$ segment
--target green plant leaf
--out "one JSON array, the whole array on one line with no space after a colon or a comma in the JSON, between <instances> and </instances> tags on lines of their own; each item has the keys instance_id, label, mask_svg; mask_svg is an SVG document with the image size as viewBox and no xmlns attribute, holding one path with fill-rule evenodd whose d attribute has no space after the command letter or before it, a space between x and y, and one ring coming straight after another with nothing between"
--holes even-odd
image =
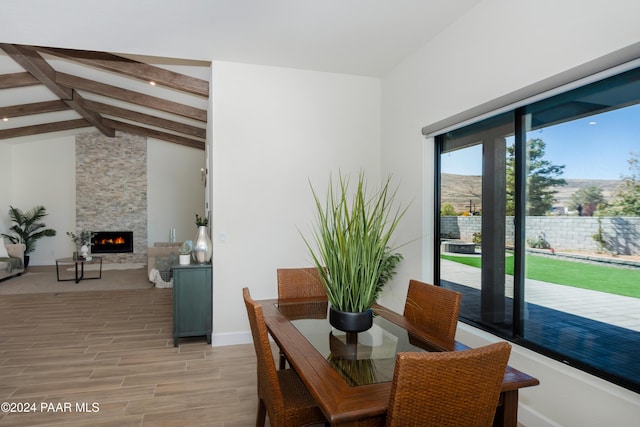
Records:
<instances>
[{"instance_id":1,"label":"green plant leaf","mask_svg":"<svg viewBox=\"0 0 640 427\"><path fill-rule=\"evenodd\" d=\"M45 229L46 225L40 221L48 214L44 206L37 206L26 212L12 206L9 207L9 215L14 224L9 229L15 233L14 235L4 234L1 235L8 238L12 243L24 243L26 248L24 254L27 255L34 251L38 240L44 237L51 237L56 235L56 231L52 229Z\"/></svg>"},{"instance_id":2,"label":"green plant leaf","mask_svg":"<svg viewBox=\"0 0 640 427\"><path fill-rule=\"evenodd\" d=\"M398 264L402 259L402 255L389 248L391 237L406 209L392 208L397 189L390 191L390 177L388 177L380 189L372 193L367 191L364 173L360 172L353 195L350 188L350 179L340 174L336 186L330 176L326 200L322 203L314 187L310 184L316 207L316 217L311 240L303 238L324 283L328 299L333 307L343 311L360 312L368 310L377 299L384 286L393 275Z\"/></svg>"}]
</instances>

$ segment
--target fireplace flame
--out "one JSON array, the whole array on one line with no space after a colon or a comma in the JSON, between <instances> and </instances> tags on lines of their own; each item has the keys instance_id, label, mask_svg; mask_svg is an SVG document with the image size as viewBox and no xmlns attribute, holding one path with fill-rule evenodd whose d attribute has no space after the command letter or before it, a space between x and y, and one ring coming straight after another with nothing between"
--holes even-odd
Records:
<instances>
[{"instance_id":1,"label":"fireplace flame","mask_svg":"<svg viewBox=\"0 0 640 427\"><path fill-rule=\"evenodd\" d=\"M125 244L125 240L124 237L119 236L114 239L112 238L107 238L97 241L98 244L103 245L112 245Z\"/></svg>"},{"instance_id":2,"label":"fireplace flame","mask_svg":"<svg viewBox=\"0 0 640 427\"><path fill-rule=\"evenodd\" d=\"M93 240L94 247L92 249L92 253L120 253L133 252L133 231L99 231L95 233Z\"/></svg>"}]
</instances>

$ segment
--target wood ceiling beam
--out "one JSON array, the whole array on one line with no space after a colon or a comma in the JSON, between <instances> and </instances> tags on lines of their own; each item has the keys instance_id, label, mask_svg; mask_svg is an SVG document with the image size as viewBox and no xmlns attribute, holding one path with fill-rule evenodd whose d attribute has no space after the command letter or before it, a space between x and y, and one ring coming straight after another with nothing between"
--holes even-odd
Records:
<instances>
[{"instance_id":1,"label":"wood ceiling beam","mask_svg":"<svg viewBox=\"0 0 640 427\"><path fill-rule=\"evenodd\" d=\"M0 89L5 89L25 87L37 85L41 85L42 83L30 74L26 72L19 73L12 73L8 74L0 75Z\"/></svg>"},{"instance_id":2,"label":"wood ceiling beam","mask_svg":"<svg viewBox=\"0 0 640 427\"><path fill-rule=\"evenodd\" d=\"M104 124L100 115L84 107L82 97L77 93L73 89L59 85L56 81L56 72L37 52L18 45L7 44L3 43L0 46L9 56L42 83L57 96L106 136L112 137L115 136L115 130L109 127Z\"/></svg>"},{"instance_id":3,"label":"wood ceiling beam","mask_svg":"<svg viewBox=\"0 0 640 427\"><path fill-rule=\"evenodd\" d=\"M56 100L52 101L48 101L24 104L6 107L0 107L0 118L11 118L25 116L35 114L41 114L53 112L69 110L69 106L61 100Z\"/></svg>"},{"instance_id":4,"label":"wood ceiling beam","mask_svg":"<svg viewBox=\"0 0 640 427\"><path fill-rule=\"evenodd\" d=\"M94 126L85 119L77 119L58 122L41 124L3 130L0 130L0 140L4 139L34 135L81 128Z\"/></svg>"},{"instance_id":5,"label":"wood ceiling beam","mask_svg":"<svg viewBox=\"0 0 640 427\"><path fill-rule=\"evenodd\" d=\"M205 150L205 142L192 139L176 135L134 125L110 119L104 119L111 126L120 131L158 139L203 150Z\"/></svg>"},{"instance_id":6,"label":"wood ceiling beam","mask_svg":"<svg viewBox=\"0 0 640 427\"><path fill-rule=\"evenodd\" d=\"M108 101L99 102L86 99L82 96L89 93L163 112L191 119L206 124L208 117L206 109L201 109L177 102L129 90L56 71L47 61L53 55L82 65L105 70L144 81L153 81L163 86L205 98L209 97L209 82L112 54L92 51L80 51L0 43L0 48L28 72L0 75L0 88L17 88L42 84L57 96L59 100L0 107L0 117L16 117L42 114L72 109L84 118L1 130L0 139L12 138L93 126L109 137L114 137L117 130L134 133L200 149L205 149L206 128L195 125L132 110L113 105Z\"/></svg>"},{"instance_id":7,"label":"wood ceiling beam","mask_svg":"<svg viewBox=\"0 0 640 427\"><path fill-rule=\"evenodd\" d=\"M85 100L85 104L90 108L100 113L131 121L145 124L156 127L170 130L203 139L206 139L206 129L150 115L111 105L89 100Z\"/></svg>"},{"instance_id":8,"label":"wood ceiling beam","mask_svg":"<svg viewBox=\"0 0 640 427\"><path fill-rule=\"evenodd\" d=\"M106 84L71 75L60 72L56 74L56 83L66 87L84 91L103 96L170 113L207 123L207 111L199 108L129 90Z\"/></svg>"},{"instance_id":9,"label":"wood ceiling beam","mask_svg":"<svg viewBox=\"0 0 640 427\"><path fill-rule=\"evenodd\" d=\"M159 85L207 98L209 97L209 81L189 76L108 53L102 52L53 48L28 46L27 48L63 58L86 65L120 73L145 81L152 81Z\"/></svg>"},{"instance_id":10,"label":"wood ceiling beam","mask_svg":"<svg viewBox=\"0 0 640 427\"><path fill-rule=\"evenodd\" d=\"M4 44L3 42L0 46L13 60L21 66L36 79L46 86L57 96L63 100L72 99L72 93L70 89L59 86L55 82L55 77L56 71L36 52L25 49L18 45Z\"/></svg>"}]
</instances>

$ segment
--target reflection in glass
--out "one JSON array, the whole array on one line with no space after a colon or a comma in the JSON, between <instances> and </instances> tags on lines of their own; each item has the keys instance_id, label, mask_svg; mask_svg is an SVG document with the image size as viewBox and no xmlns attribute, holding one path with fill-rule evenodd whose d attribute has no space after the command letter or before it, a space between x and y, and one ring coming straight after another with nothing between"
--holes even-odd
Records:
<instances>
[{"instance_id":1,"label":"reflection in glass","mask_svg":"<svg viewBox=\"0 0 640 427\"><path fill-rule=\"evenodd\" d=\"M638 234L638 216L623 210L624 176L635 147L640 148L637 135L640 130L639 92L628 91L618 92L597 85L588 90L576 91L573 95L528 108L526 133L530 154L527 159L527 187L525 289L525 304L542 304L553 316L540 317L529 314L523 318L523 336L532 342L575 359L585 359L585 348L589 349L587 363L613 374L640 377L640 364L632 354L640 350L640 325L634 317L640 309L640 293L633 293L631 283L640 283L640 263L636 268L632 253ZM546 178L552 184L544 186L548 198L539 195ZM589 107L576 114L575 105ZM637 104L626 106L630 101Z\"/></svg>"},{"instance_id":2,"label":"reflection in glass","mask_svg":"<svg viewBox=\"0 0 640 427\"><path fill-rule=\"evenodd\" d=\"M406 330L379 316L374 316L373 327L367 331L358 333L346 333L331 327L328 320L328 302L316 303L278 303L278 310L285 315L297 329L331 365L345 380L349 385L354 386L392 381L397 352L418 351L431 351L435 350L429 343L410 337Z\"/></svg>"},{"instance_id":3,"label":"reflection in glass","mask_svg":"<svg viewBox=\"0 0 640 427\"><path fill-rule=\"evenodd\" d=\"M513 114L506 114L440 136L440 215L439 219L440 233L440 285L463 293L461 316L480 323L485 323L501 329L509 330L512 322L512 310L513 284L511 279L507 280L504 256L483 256L483 254L506 254L507 242L513 247L513 221L507 226L506 210L507 202L505 189L508 183L507 162L509 148L513 146Z\"/></svg>"}]
</instances>

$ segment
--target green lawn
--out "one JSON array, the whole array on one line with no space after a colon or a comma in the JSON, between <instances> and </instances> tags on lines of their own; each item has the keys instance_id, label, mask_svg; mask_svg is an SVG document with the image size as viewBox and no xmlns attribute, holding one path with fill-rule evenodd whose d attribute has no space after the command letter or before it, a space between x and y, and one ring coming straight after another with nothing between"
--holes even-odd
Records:
<instances>
[{"instance_id":1,"label":"green lawn","mask_svg":"<svg viewBox=\"0 0 640 427\"><path fill-rule=\"evenodd\" d=\"M526 255L526 277L531 279L609 293L640 298L640 270L628 269L564 260L532 255ZM441 258L480 268L480 257L466 257L442 255ZM513 275L513 257L507 255L505 268L508 275Z\"/></svg>"}]
</instances>

